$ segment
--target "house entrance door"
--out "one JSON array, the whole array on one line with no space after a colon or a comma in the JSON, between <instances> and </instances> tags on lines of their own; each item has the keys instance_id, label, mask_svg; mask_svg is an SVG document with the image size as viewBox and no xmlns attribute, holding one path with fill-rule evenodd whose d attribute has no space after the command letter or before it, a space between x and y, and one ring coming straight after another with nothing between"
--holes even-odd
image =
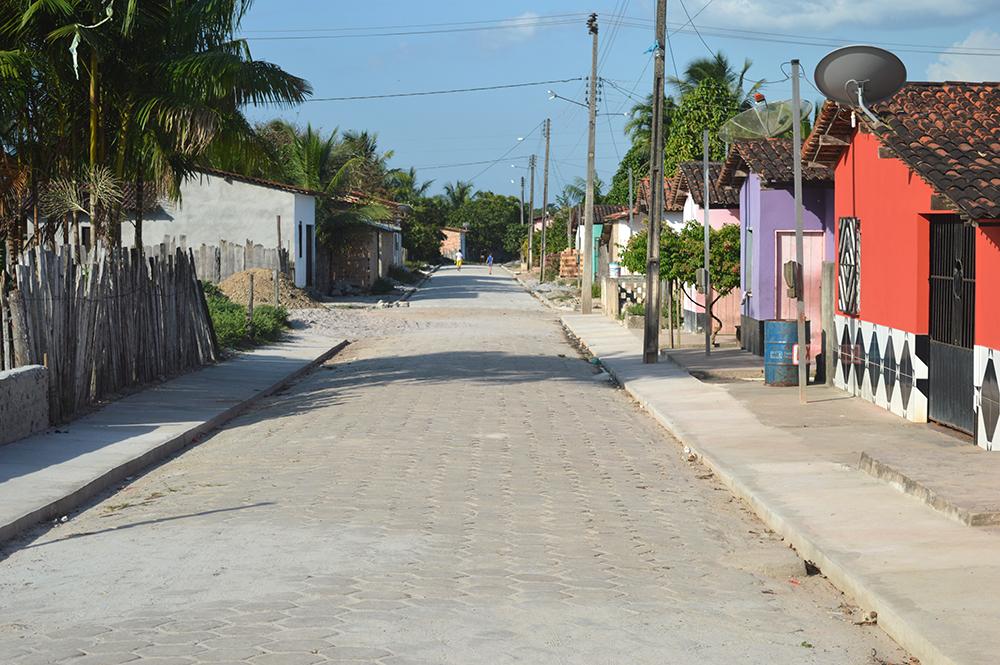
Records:
<instances>
[{"instance_id":1,"label":"house entrance door","mask_svg":"<svg viewBox=\"0 0 1000 665\"><path fill-rule=\"evenodd\" d=\"M810 358L816 358L822 351L822 306L820 290L822 278L822 263L824 259L824 240L822 232L811 231L803 233L804 267L803 272L805 311L806 317L810 322ZM787 290L783 277L783 266L785 262L796 259L795 231L778 231L776 241L777 250L776 283L776 319L797 319L797 300L787 296Z\"/></svg>"},{"instance_id":2,"label":"house entrance door","mask_svg":"<svg viewBox=\"0 0 1000 665\"><path fill-rule=\"evenodd\" d=\"M306 273L305 282L306 286L313 286L314 280L314 243L313 239L314 233L314 225L305 225L306 234L305 245Z\"/></svg>"},{"instance_id":3,"label":"house entrance door","mask_svg":"<svg viewBox=\"0 0 1000 665\"><path fill-rule=\"evenodd\" d=\"M955 215L932 220L930 227L930 290L929 395L928 406L930 419L972 434L975 425L974 400L974 359L973 352L975 309L975 228L965 224Z\"/></svg>"}]
</instances>

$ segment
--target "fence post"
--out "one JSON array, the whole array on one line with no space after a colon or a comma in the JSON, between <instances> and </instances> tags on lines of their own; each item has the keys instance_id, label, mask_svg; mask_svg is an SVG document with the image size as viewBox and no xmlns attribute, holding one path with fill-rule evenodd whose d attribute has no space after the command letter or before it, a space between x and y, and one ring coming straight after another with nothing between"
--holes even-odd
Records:
<instances>
[{"instance_id":1,"label":"fence post","mask_svg":"<svg viewBox=\"0 0 1000 665\"><path fill-rule=\"evenodd\" d=\"M274 304L276 308L280 306L280 298L279 269L275 268L273 271L274 300Z\"/></svg>"},{"instance_id":2,"label":"fence post","mask_svg":"<svg viewBox=\"0 0 1000 665\"><path fill-rule=\"evenodd\" d=\"M31 364L31 356L25 308L20 289L14 289L8 293L8 304L11 322L11 334L13 349L13 368L19 367Z\"/></svg>"}]
</instances>

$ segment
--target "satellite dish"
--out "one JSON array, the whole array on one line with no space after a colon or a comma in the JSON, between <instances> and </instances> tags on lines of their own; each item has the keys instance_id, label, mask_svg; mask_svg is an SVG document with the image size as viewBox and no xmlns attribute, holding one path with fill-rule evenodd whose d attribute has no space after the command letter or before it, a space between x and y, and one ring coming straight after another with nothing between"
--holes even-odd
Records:
<instances>
[{"instance_id":1,"label":"satellite dish","mask_svg":"<svg viewBox=\"0 0 1000 665\"><path fill-rule=\"evenodd\" d=\"M789 100L774 102L762 102L739 114L724 123L718 130L719 137L726 143L732 143L738 140L772 138L780 135L792 127L795 115L793 102ZM799 111L799 120L808 118L812 111L812 103L807 101L801 101Z\"/></svg>"},{"instance_id":2,"label":"satellite dish","mask_svg":"<svg viewBox=\"0 0 1000 665\"><path fill-rule=\"evenodd\" d=\"M877 123L881 124L867 106L892 97L906 82L906 67L895 54L877 47L866 45L853 45L838 49L826 55L818 64L815 71L815 80L818 88L828 99L847 106L859 108Z\"/></svg>"}]
</instances>

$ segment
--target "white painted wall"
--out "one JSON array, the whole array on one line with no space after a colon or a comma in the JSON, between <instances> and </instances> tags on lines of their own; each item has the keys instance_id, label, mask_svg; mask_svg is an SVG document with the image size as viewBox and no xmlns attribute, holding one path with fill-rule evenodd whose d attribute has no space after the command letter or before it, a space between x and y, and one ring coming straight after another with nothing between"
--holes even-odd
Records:
<instances>
[{"instance_id":1,"label":"white painted wall","mask_svg":"<svg viewBox=\"0 0 1000 665\"><path fill-rule=\"evenodd\" d=\"M293 259L295 268L295 285L301 288L306 286L310 282L307 278L307 267L305 242L309 235L307 227L312 225L313 278L311 283L315 284L317 245L315 222L315 197L299 194L290 194L293 198L294 239L288 246L294 249Z\"/></svg>"}]
</instances>

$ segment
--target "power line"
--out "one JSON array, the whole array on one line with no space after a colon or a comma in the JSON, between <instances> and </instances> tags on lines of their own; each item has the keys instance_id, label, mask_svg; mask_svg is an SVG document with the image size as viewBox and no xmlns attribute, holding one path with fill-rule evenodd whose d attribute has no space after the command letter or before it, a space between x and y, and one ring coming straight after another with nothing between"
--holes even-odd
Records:
<instances>
[{"instance_id":1,"label":"power line","mask_svg":"<svg viewBox=\"0 0 1000 665\"><path fill-rule=\"evenodd\" d=\"M425 96L471 92L489 91L516 88L572 82L581 80L581 77L550 80L475 87L414 92L334 97L312 98L304 101L308 102L339 101L346 101Z\"/></svg>"},{"instance_id":2,"label":"power line","mask_svg":"<svg viewBox=\"0 0 1000 665\"><path fill-rule=\"evenodd\" d=\"M702 36L697 27L694 23L693 18L689 13L683 0L680 0L681 7L688 19L688 24L690 24L701 42L713 57L716 55L715 51L710 47Z\"/></svg>"},{"instance_id":3,"label":"power line","mask_svg":"<svg viewBox=\"0 0 1000 665\"><path fill-rule=\"evenodd\" d=\"M577 23L579 18L557 19L549 21L539 21L516 23L516 19L509 19L504 24L461 27L446 27L434 29L418 30L403 30L383 32L369 32L350 34L325 34L258 36L248 36L243 39L255 41L288 41L353 39L371 37L386 37L413 36L475 32L499 30L522 29L526 27L545 27L569 25Z\"/></svg>"},{"instance_id":4,"label":"power line","mask_svg":"<svg viewBox=\"0 0 1000 665\"><path fill-rule=\"evenodd\" d=\"M417 170L428 170L452 168L456 167L473 166L495 163L498 160L483 160L478 161L426 166L414 166L413 168ZM514 157L509 157L509 159L519 160L520 159L527 159L527 156L516 156Z\"/></svg>"},{"instance_id":5,"label":"power line","mask_svg":"<svg viewBox=\"0 0 1000 665\"><path fill-rule=\"evenodd\" d=\"M487 24L508 24L512 27L521 27L525 24L552 19L567 19L571 18L578 19L587 17L585 13L565 13L535 16L526 16L497 19L487 19L472 21L446 22L415 24L403 24L361 27L313 28L254 30L244 31L249 34L258 33L318 32L340 32L382 30L428 28L433 27L465 26Z\"/></svg>"},{"instance_id":6,"label":"power line","mask_svg":"<svg viewBox=\"0 0 1000 665\"><path fill-rule=\"evenodd\" d=\"M516 141L513 146L503 154L469 179L470 182L474 182L479 177L485 173L502 160L508 159L510 154L520 146L522 142L528 138L532 134L543 124L544 121L536 125L527 133Z\"/></svg>"}]
</instances>

